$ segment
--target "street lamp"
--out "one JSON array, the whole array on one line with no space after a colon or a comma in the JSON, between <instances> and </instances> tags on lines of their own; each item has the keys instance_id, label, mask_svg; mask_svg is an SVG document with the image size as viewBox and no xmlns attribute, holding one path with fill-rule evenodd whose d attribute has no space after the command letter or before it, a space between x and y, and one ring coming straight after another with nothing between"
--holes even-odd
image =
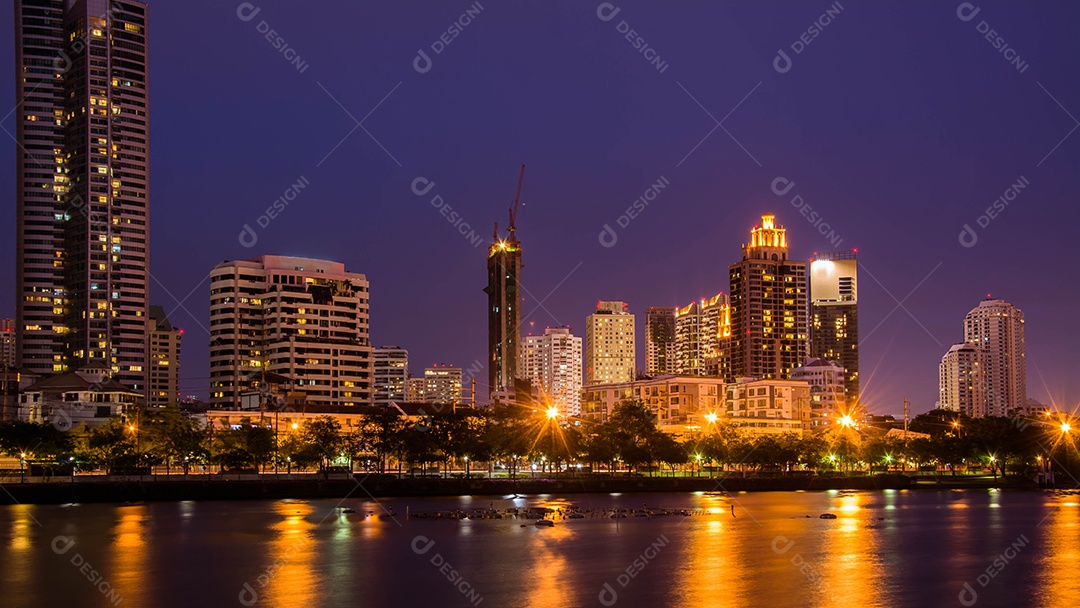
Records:
<instances>
[{"instance_id":1,"label":"street lamp","mask_svg":"<svg viewBox=\"0 0 1080 608\"><path fill-rule=\"evenodd\" d=\"M546 410L546 414L549 419L553 419L557 418L558 414L558 410L554 405Z\"/></svg>"},{"instance_id":2,"label":"street lamp","mask_svg":"<svg viewBox=\"0 0 1080 608\"><path fill-rule=\"evenodd\" d=\"M1071 428L1071 425L1067 422L1062 422L1059 428L1060 428L1061 432L1066 434L1070 432Z\"/></svg>"}]
</instances>

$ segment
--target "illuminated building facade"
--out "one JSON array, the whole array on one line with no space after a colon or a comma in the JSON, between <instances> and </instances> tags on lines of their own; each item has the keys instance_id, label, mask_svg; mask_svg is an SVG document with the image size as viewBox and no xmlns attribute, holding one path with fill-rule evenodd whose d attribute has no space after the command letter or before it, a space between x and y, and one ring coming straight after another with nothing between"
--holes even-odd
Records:
<instances>
[{"instance_id":1,"label":"illuminated building facade","mask_svg":"<svg viewBox=\"0 0 1080 608\"><path fill-rule=\"evenodd\" d=\"M983 359L981 351L972 345L964 343L953 345L942 358L939 367L939 408L963 413L973 417L984 416L986 399L982 378Z\"/></svg>"},{"instance_id":2,"label":"illuminated building facade","mask_svg":"<svg viewBox=\"0 0 1080 608\"><path fill-rule=\"evenodd\" d=\"M424 390L423 401L432 403L454 405L462 404L462 381L463 373L462 368L436 365L424 370Z\"/></svg>"},{"instance_id":3,"label":"illuminated building facade","mask_svg":"<svg viewBox=\"0 0 1080 608\"><path fill-rule=\"evenodd\" d=\"M600 301L594 314L588 316L586 322L586 384L606 384L632 381L635 377L635 316L629 313L627 303L619 301Z\"/></svg>"},{"instance_id":4,"label":"illuminated building facade","mask_svg":"<svg viewBox=\"0 0 1080 608\"><path fill-rule=\"evenodd\" d=\"M542 336L527 335L522 338L522 350L520 359L522 378L529 381L534 391L545 405L549 400L551 404L556 407L561 415L577 416L581 414L582 361L582 339L571 334L570 329L565 327L553 328L548 327Z\"/></svg>"},{"instance_id":5,"label":"illuminated building facade","mask_svg":"<svg viewBox=\"0 0 1080 608\"><path fill-rule=\"evenodd\" d=\"M751 229L751 241L743 247L742 261L729 266L730 289L731 338L722 345L721 357L728 357L731 365L724 376L730 381L747 376L767 380L788 379L792 370L799 366L807 355L807 316L806 263L789 260L785 228L776 224L772 213L762 216L762 224Z\"/></svg>"},{"instance_id":6,"label":"illuminated building facade","mask_svg":"<svg viewBox=\"0 0 1080 608\"><path fill-rule=\"evenodd\" d=\"M1007 416L1010 410L1025 408L1027 403L1026 386L1026 364L1023 311L1001 299L992 299L988 297L966 315L964 323L964 342L980 351L982 364L981 379L984 403L975 406L972 416Z\"/></svg>"},{"instance_id":7,"label":"illuminated building facade","mask_svg":"<svg viewBox=\"0 0 1080 608\"><path fill-rule=\"evenodd\" d=\"M408 351L398 346L385 346L374 349L374 406L387 406L394 402L406 402L406 386L408 378Z\"/></svg>"},{"instance_id":8,"label":"illuminated building facade","mask_svg":"<svg viewBox=\"0 0 1080 608\"><path fill-rule=\"evenodd\" d=\"M707 299L702 299L677 310L676 315L676 349L677 355L676 372L684 375L722 377L721 368L726 363L726 359L721 359L720 350L722 342L730 338L731 326L730 310L727 297L721 293Z\"/></svg>"},{"instance_id":9,"label":"illuminated building facade","mask_svg":"<svg viewBox=\"0 0 1080 608\"><path fill-rule=\"evenodd\" d=\"M239 408L242 395L252 391L264 371L289 379L296 391L303 393L306 403L314 405L343 406L371 405L374 379L369 332L369 285L365 275L346 271L343 263L303 258L267 255L251 260L231 261L220 264L211 272L210 321L211 341L210 352L211 407Z\"/></svg>"},{"instance_id":10,"label":"illuminated building facade","mask_svg":"<svg viewBox=\"0 0 1080 608\"><path fill-rule=\"evenodd\" d=\"M646 312L645 329L646 351L646 374L652 377L662 375L672 374L676 372L678 363L676 339L676 315L677 307L647 307Z\"/></svg>"},{"instance_id":11,"label":"illuminated building facade","mask_svg":"<svg viewBox=\"0 0 1080 608\"><path fill-rule=\"evenodd\" d=\"M845 369L833 362L819 358L810 357L802 365L791 372L791 379L806 382L810 388L810 406L811 426L814 430L834 424L839 417L848 413L845 397Z\"/></svg>"},{"instance_id":12,"label":"illuminated building facade","mask_svg":"<svg viewBox=\"0 0 1080 608\"><path fill-rule=\"evenodd\" d=\"M170 323L163 308L159 306L151 306L147 331L148 388L147 405L160 407L172 403L179 403L180 397L179 388L180 355L183 330L175 327Z\"/></svg>"},{"instance_id":13,"label":"illuminated building facade","mask_svg":"<svg viewBox=\"0 0 1080 608\"><path fill-rule=\"evenodd\" d=\"M804 381L742 378L736 382L726 384L723 410L725 415L722 419L735 424L754 434L794 432L798 433L811 428L810 385Z\"/></svg>"},{"instance_id":14,"label":"illuminated building facade","mask_svg":"<svg viewBox=\"0 0 1080 608\"><path fill-rule=\"evenodd\" d=\"M499 239L496 233L487 258L488 284L484 291L488 296L488 355L489 389L490 393L511 394L515 391L515 379L519 377L518 364L521 319L520 306L521 299L520 284L522 261L521 245L511 229L506 239Z\"/></svg>"},{"instance_id":15,"label":"illuminated building facade","mask_svg":"<svg viewBox=\"0 0 1080 608\"><path fill-rule=\"evenodd\" d=\"M675 434L682 434L688 431L704 431L709 422L708 415L713 414L722 415L722 404L724 385L723 379L675 375L664 375L645 380L604 384L587 385L583 390L582 417L594 422L606 422L617 404L623 401L632 400L639 401L656 416L660 429Z\"/></svg>"},{"instance_id":16,"label":"illuminated building facade","mask_svg":"<svg viewBox=\"0 0 1080 608\"><path fill-rule=\"evenodd\" d=\"M810 265L810 318L809 322L810 342L810 356L836 362L844 369L844 397L847 404L855 407L859 402L859 351L857 277L857 267L856 250L832 253L816 254Z\"/></svg>"},{"instance_id":17,"label":"illuminated building facade","mask_svg":"<svg viewBox=\"0 0 1080 608\"><path fill-rule=\"evenodd\" d=\"M100 364L109 368L115 380L142 394L147 391L146 336L148 308L149 119L148 114L147 4L128 0L15 0L16 98L20 100L16 121L19 166L16 182L16 308L17 358L23 368L38 374L60 373Z\"/></svg>"},{"instance_id":18,"label":"illuminated building facade","mask_svg":"<svg viewBox=\"0 0 1080 608\"><path fill-rule=\"evenodd\" d=\"M0 319L0 370L7 367L16 368L20 366L16 357L16 345L15 320L10 318L5 319Z\"/></svg>"}]
</instances>

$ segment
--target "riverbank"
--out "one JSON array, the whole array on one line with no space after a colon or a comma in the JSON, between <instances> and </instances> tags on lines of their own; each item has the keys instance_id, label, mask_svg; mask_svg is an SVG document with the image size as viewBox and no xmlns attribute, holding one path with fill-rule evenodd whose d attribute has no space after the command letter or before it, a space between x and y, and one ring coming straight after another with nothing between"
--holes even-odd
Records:
<instances>
[{"instance_id":1,"label":"riverbank","mask_svg":"<svg viewBox=\"0 0 1080 608\"><path fill-rule=\"evenodd\" d=\"M148 477L142 480L46 483L41 482L4 484L4 492L0 492L0 504L63 504L68 503L264 499L423 497L468 495L483 496L595 493L624 493L735 492L912 489L1036 489L1036 485L1023 478L1011 478L1006 482L984 478L942 476L917 478L903 475L882 475L846 477L807 476L793 477L661 477L526 479L397 478L391 475L365 475L326 479L313 475L305 479L219 479L193 476L186 479L154 480Z\"/></svg>"}]
</instances>

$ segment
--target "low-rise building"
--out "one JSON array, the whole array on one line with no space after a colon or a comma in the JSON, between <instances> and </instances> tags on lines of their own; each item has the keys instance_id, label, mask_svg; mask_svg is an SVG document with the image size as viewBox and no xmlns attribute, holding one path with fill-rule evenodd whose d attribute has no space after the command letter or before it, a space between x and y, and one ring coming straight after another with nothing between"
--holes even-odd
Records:
<instances>
[{"instance_id":1,"label":"low-rise building","mask_svg":"<svg viewBox=\"0 0 1080 608\"><path fill-rule=\"evenodd\" d=\"M811 429L818 430L835 424L837 419L847 413L845 398L844 368L834 362L819 358L807 358L801 367L792 370L791 379L806 382L810 385Z\"/></svg>"},{"instance_id":2,"label":"low-rise building","mask_svg":"<svg viewBox=\"0 0 1080 608\"><path fill-rule=\"evenodd\" d=\"M91 427L107 423L112 418L121 416L134 418L143 404L143 393L111 379L109 368L103 364L92 364L75 372L55 375L43 378L25 388L20 398L20 418L30 422L53 424L64 431L78 426Z\"/></svg>"},{"instance_id":3,"label":"low-rise building","mask_svg":"<svg viewBox=\"0 0 1080 608\"><path fill-rule=\"evenodd\" d=\"M754 434L793 432L800 433L811 428L810 385L803 381L791 380L762 380L750 378L741 378L737 382L726 384L722 418L744 428Z\"/></svg>"},{"instance_id":4,"label":"low-rise building","mask_svg":"<svg viewBox=\"0 0 1080 608\"><path fill-rule=\"evenodd\" d=\"M719 412L724 384L722 379L681 375L664 375L652 379L611 384L588 385L583 392L582 417L595 422L606 422L617 404L623 401L636 400L641 402L656 415L658 426L670 432L683 432L707 424L705 415Z\"/></svg>"}]
</instances>

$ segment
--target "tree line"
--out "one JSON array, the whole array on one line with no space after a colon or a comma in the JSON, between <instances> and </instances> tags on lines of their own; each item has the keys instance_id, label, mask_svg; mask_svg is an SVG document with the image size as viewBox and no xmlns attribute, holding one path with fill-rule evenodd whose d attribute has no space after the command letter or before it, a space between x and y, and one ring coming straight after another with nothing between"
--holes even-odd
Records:
<instances>
[{"instance_id":1,"label":"tree line","mask_svg":"<svg viewBox=\"0 0 1080 608\"><path fill-rule=\"evenodd\" d=\"M136 421L118 418L81 432L65 432L50 425L18 421L0 424L0 453L31 463L76 470L102 470L109 473L147 472L150 467L164 467L167 473L197 470L246 471L341 470L445 475L452 470L491 472L497 468L514 477L522 470L558 475L568 470L643 472L674 475L678 471L732 471L748 473L891 471L983 469L996 475L1011 472L1025 474L1054 463L1060 468L1080 466L1071 433L1046 420L1017 416L972 419L939 409L915 418L909 428L931 437L906 440L885 434L885 429L837 427L823 433L755 434L722 419L679 438L659 430L655 416L640 402L626 401L616 405L605 423L548 415L543 411L506 404L487 409L459 408L453 412L409 419L393 408L368 408L350 428L344 428L338 418L320 415L277 433L270 417L257 414L230 428L206 428L174 407L144 411Z\"/></svg>"}]
</instances>

